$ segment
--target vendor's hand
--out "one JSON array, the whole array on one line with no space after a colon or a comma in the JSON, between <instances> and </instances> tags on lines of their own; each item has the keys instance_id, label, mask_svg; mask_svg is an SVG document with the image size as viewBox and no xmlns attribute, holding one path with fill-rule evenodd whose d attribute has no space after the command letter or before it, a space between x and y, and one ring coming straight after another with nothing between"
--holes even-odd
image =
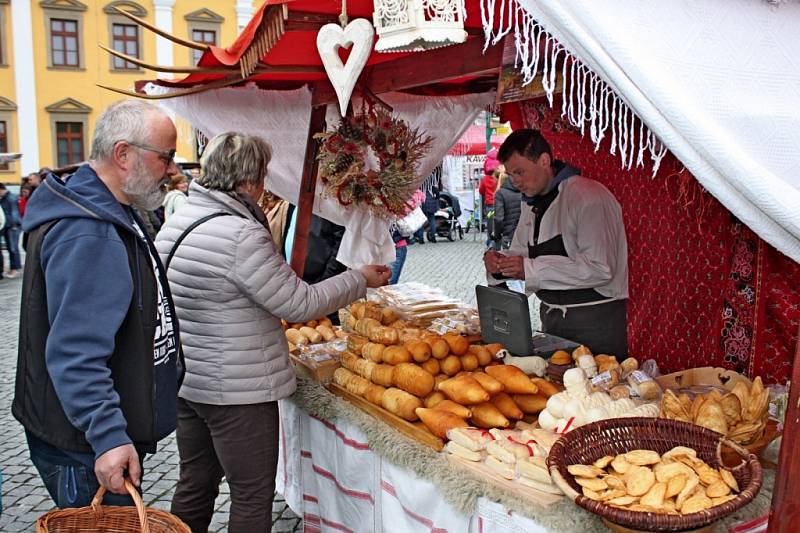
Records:
<instances>
[{"instance_id":1,"label":"vendor's hand","mask_svg":"<svg viewBox=\"0 0 800 533\"><path fill-rule=\"evenodd\" d=\"M496 273L500 272L499 265L499 260L505 256L496 251L491 250L486 252L483 257L485 267L487 272L492 273Z\"/></svg>"},{"instance_id":2,"label":"vendor's hand","mask_svg":"<svg viewBox=\"0 0 800 533\"><path fill-rule=\"evenodd\" d=\"M391 277L391 269L384 265L367 265L361 268L361 272L367 280L367 287L372 288L380 287L386 285Z\"/></svg>"},{"instance_id":3,"label":"vendor's hand","mask_svg":"<svg viewBox=\"0 0 800 533\"><path fill-rule=\"evenodd\" d=\"M95 473L99 483L112 493L121 494L127 494L124 485L125 471L133 484L139 487L141 475L141 467L138 455L136 450L132 444L127 444L109 450L101 455L95 462Z\"/></svg>"},{"instance_id":4,"label":"vendor's hand","mask_svg":"<svg viewBox=\"0 0 800 533\"><path fill-rule=\"evenodd\" d=\"M525 279L524 260L523 256L509 256L501 255L499 259L497 260L498 270L501 274L507 277L515 279Z\"/></svg>"}]
</instances>

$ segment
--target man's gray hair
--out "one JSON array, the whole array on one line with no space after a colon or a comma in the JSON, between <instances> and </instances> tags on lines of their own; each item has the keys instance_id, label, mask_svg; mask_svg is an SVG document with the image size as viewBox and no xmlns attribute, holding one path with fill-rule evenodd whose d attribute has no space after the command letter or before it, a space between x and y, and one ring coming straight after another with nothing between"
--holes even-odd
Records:
<instances>
[{"instance_id":1,"label":"man's gray hair","mask_svg":"<svg viewBox=\"0 0 800 533\"><path fill-rule=\"evenodd\" d=\"M199 184L209 189L229 192L234 191L241 185L262 183L267 174L267 167L271 159L271 148L267 142L257 136L234 132L227 132L215 136L207 145L201 159L202 174L197 180Z\"/></svg>"},{"instance_id":2,"label":"man's gray hair","mask_svg":"<svg viewBox=\"0 0 800 533\"><path fill-rule=\"evenodd\" d=\"M92 143L90 159L100 161L109 159L112 155L115 144L120 141L126 141L139 144L149 144L150 121L148 115L165 113L158 107L140 100L123 100L113 104L104 110L96 122Z\"/></svg>"}]
</instances>

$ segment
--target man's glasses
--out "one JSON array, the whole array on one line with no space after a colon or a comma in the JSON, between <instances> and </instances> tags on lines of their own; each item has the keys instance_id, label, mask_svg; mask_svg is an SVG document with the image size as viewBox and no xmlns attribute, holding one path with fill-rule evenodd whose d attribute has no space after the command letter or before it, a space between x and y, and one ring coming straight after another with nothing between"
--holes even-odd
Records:
<instances>
[{"instance_id":1,"label":"man's glasses","mask_svg":"<svg viewBox=\"0 0 800 533\"><path fill-rule=\"evenodd\" d=\"M133 142L129 141L124 141L131 145L138 148L156 153L163 162L168 165L172 163L176 154L176 149L166 150L160 150L154 147L147 145Z\"/></svg>"}]
</instances>

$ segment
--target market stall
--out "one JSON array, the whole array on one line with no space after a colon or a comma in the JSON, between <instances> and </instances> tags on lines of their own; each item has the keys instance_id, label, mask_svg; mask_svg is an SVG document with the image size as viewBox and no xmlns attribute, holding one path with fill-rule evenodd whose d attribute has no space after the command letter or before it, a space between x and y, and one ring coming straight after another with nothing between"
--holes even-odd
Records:
<instances>
[{"instance_id":1,"label":"market stall","mask_svg":"<svg viewBox=\"0 0 800 533\"><path fill-rule=\"evenodd\" d=\"M792 489L798 462L792 455L798 409L789 408L780 468L775 479L748 458L732 482L703 447L723 435L750 447L769 435L762 375L771 383L784 383L792 370L800 378L797 332L798 270L793 204L798 188L791 180L772 181L779 169L773 165L764 183L774 183L783 194L760 197L741 185L742 172L716 166L721 150L704 159L690 132L677 141L632 89L630 80L610 70L609 50L585 48L578 15L530 3L466 2L466 42L436 50L388 56L371 53L352 104L354 111L378 104L414 128L438 134L420 161L414 188L494 96L503 42L516 43L526 77L544 76L542 98L507 103L501 110L516 126L539 127L557 138L556 146L617 195L624 209L632 249L630 336L631 354L655 359L665 373L704 366L724 366L754 378L737 396L733 382L707 383L704 393L654 383L657 375L629 380L639 369L589 353L553 354L546 366L561 370L585 396L572 394L569 407L549 401L563 392L533 399L550 381L529 378L543 368L525 368L520 388L503 408L528 408L513 426L494 400L513 385L495 376L496 357L474 364L485 352L482 343L459 332L422 333L426 324L346 323L347 352L322 359L300 353L300 367L327 367L335 384L328 389L304 380L296 397L282 402L282 463L278 486L310 530L382 530L400 526L402 530L567 530L577 522L584 531L600 525L594 515L605 513L621 523L641 513L654 524L669 520L653 509L676 511L678 496L650 495L653 464L681 463L701 479L707 467L729 482L698 481L684 499L693 498L701 486L709 501L697 495L686 515L706 513L707 523L723 519L729 523L765 514L768 499L781 518L770 521L772 531L792 531L799 491ZM339 259L350 265L389 260L388 222L366 204L358 208L331 196L324 183L318 184L314 135L322 133L325 116L331 129L338 121L337 99L310 44L321 24L333 21L337 11L300 1L289 3L267 2L230 49L208 49L199 63L200 70L177 82L160 81L140 87L210 135L230 129L255 132L278 142L285 137L271 176L276 191L304 209L344 223L351 233ZM590 425L637 414L670 426L672 418L710 428L673 446L696 446L688 462L670 461L672 449L647 449L644 459L619 449L607 457L633 460L647 485L610 499L648 496L648 508L611 510L594 503L618 473L593 464L543 462L549 450L534 450L531 435L579 436L578 414ZM462 370L490 377L504 386L489 395L490 379L467 384L481 399L461 398ZM286 325L291 346L314 344L314 325ZM490 466L494 472L454 463L439 451L447 439L467 448L448 445L450 454ZM408 326L427 346L414 358L401 336ZM618 374L612 388L584 382L592 367L600 374ZM372 2L348 2L350 18L372 16ZM430 397L436 394L466 416L442 415ZM771 22L772 15L763 6L746 8L750 16ZM511 443L511 451L488 446L487 433ZM563 73L563 96L556 94L555 71ZM545 505L532 490L561 498ZM296 250L303 248L303 223L299 223ZM479 435L455 431L466 426L480 427ZM369 339L374 348L351 343L357 337ZM437 390L416 388L431 379ZM613 394L636 395L626 404ZM576 465L588 468L565 473L560 469ZM570 502L572 498L596 514L589 514ZM654 230L673 238L651 239ZM441 347L440 358L423 354ZM502 479L519 483L512 490ZM798 14L792 5L784 15ZM689 165L690 175L675 157Z\"/></svg>"}]
</instances>

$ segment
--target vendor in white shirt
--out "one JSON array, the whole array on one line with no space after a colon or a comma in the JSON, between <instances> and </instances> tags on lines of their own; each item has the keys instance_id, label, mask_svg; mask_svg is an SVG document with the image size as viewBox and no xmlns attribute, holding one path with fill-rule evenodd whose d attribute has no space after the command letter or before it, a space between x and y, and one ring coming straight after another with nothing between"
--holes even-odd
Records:
<instances>
[{"instance_id":1,"label":"vendor in white shirt","mask_svg":"<svg viewBox=\"0 0 800 533\"><path fill-rule=\"evenodd\" d=\"M543 331L587 345L595 354L605 353L615 355L621 359L627 357L627 324L626 309L628 294L627 244L620 206L609 190L600 183L580 176L579 170L553 158L550 146L538 130L524 129L513 132L501 146L498 157L523 195L520 219L509 249L501 252L489 251L483 257L490 285L501 284L504 279L524 279L526 294L535 293L542 302L540 312Z\"/></svg>"}]
</instances>

